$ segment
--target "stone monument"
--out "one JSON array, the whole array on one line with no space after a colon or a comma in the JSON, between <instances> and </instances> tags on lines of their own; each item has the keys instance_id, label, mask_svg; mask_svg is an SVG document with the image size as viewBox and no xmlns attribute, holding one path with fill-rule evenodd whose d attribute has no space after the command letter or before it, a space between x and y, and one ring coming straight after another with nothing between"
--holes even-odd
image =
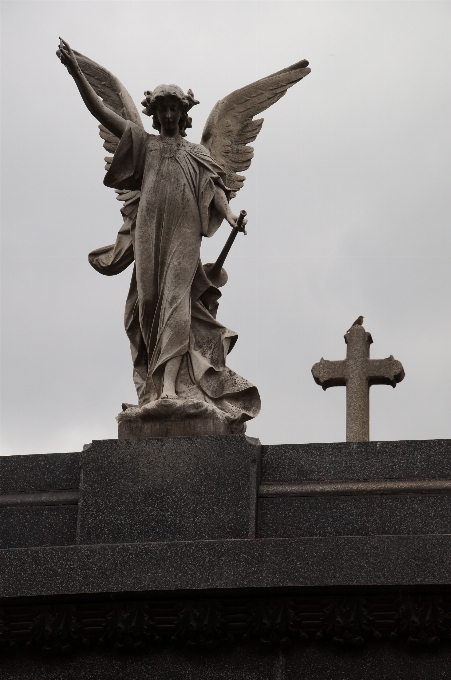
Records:
<instances>
[{"instance_id":1,"label":"stone monument","mask_svg":"<svg viewBox=\"0 0 451 680\"><path fill-rule=\"evenodd\" d=\"M392 356L385 359L379 360L370 359L370 346L373 342L371 334L366 332L359 317L344 336L347 347L347 355L345 360L329 361L323 358L313 366L312 372L315 382L325 390L330 387L337 386L346 386L346 441L351 442L370 441L369 416L369 389L371 385L382 384L391 385L394 389L397 383L401 382L405 376L403 365Z\"/></svg>"},{"instance_id":2,"label":"stone monument","mask_svg":"<svg viewBox=\"0 0 451 680\"><path fill-rule=\"evenodd\" d=\"M368 394L371 383L396 384L403 376L402 366L393 359L369 360L371 337L358 322L345 335L349 354L344 361L316 363L313 376L324 387L347 384L350 443L264 445L242 433L247 420L259 412L258 390L228 369L224 361L237 336L216 321L217 302L227 277L223 264L233 242L245 225L245 214L232 215L227 200L244 180L234 172L248 167L253 152L245 145L256 136L263 122L251 120L309 72L304 61L236 92L217 104L208 120L201 147L182 140L194 96L174 86L161 86L146 94L145 106L162 136L146 135L127 92L111 74L62 43L60 55L75 79L87 106L99 119L106 148L115 154L108 162L107 183L118 190L125 222L114 244L90 253L91 264L103 274L114 275L135 261L125 317L131 347L139 406L124 405L118 439L94 441L79 452L0 457L0 673L2 680L188 680L422 680L450 678L451 606L451 442L446 440L383 442L355 441L368 439ZM202 265L199 258L200 236L213 234L223 216L233 229L215 264Z\"/></svg>"},{"instance_id":3,"label":"stone monument","mask_svg":"<svg viewBox=\"0 0 451 680\"><path fill-rule=\"evenodd\" d=\"M214 264L203 265L200 259L201 238L214 236L224 218L233 229L243 231L247 220L234 214L228 204L243 185L245 178L237 173L250 167L254 149L247 145L257 137L264 119L252 119L283 96L287 90L309 73L308 62L304 60L233 92L216 104L206 122L200 145L186 141L186 129L191 127L190 109L199 103L190 89L185 93L176 85L160 85L145 94L143 113L151 117L158 135L147 134L130 95L117 78L98 64L71 49L61 38L57 54L72 76L89 111L100 123L100 133L107 151L105 185L116 189L124 221L114 244L97 249L89 254L90 264L103 275L116 275L135 262L125 313L125 327L130 342L138 406L125 404L118 418L120 438L142 438L167 436L244 433L247 421L260 413L260 398L257 388L226 366L226 358L236 342L237 334L223 326L216 318L220 287L226 283L227 275L222 266L228 251Z\"/></svg>"}]
</instances>

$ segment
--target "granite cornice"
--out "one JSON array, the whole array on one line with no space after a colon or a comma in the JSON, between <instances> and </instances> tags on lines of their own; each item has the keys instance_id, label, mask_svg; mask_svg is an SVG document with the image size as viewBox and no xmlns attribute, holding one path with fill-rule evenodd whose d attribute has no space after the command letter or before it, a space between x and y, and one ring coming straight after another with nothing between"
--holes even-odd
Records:
<instances>
[{"instance_id":1,"label":"granite cornice","mask_svg":"<svg viewBox=\"0 0 451 680\"><path fill-rule=\"evenodd\" d=\"M429 585L451 584L451 535L346 536L281 539L244 539L197 541L176 541L156 543L87 545L0 550L1 575L0 597L18 597L92 593L257 588L356 586Z\"/></svg>"}]
</instances>

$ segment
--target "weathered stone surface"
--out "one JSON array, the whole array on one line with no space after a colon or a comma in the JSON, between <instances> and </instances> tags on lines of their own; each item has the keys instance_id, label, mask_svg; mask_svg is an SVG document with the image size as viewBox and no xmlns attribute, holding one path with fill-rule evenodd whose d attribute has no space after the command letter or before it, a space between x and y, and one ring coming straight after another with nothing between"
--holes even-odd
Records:
<instances>
[{"instance_id":1,"label":"weathered stone surface","mask_svg":"<svg viewBox=\"0 0 451 680\"><path fill-rule=\"evenodd\" d=\"M438 534L451 534L451 495L407 495L377 495L370 497L343 496L292 498L265 498L259 500L259 537L344 536Z\"/></svg>"},{"instance_id":2,"label":"weathered stone surface","mask_svg":"<svg viewBox=\"0 0 451 680\"><path fill-rule=\"evenodd\" d=\"M257 481L257 472L260 450L259 442L241 435L95 441L92 446L81 454L82 482L80 493L77 542L81 544L142 542L180 540L201 540L223 538L246 538L255 534Z\"/></svg>"},{"instance_id":3,"label":"weathered stone surface","mask_svg":"<svg viewBox=\"0 0 451 680\"><path fill-rule=\"evenodd\" d=\"M23 548L56 545L68 545L75 544L77 516L77 493L80 480L79 453L58 453L42 455L24 455L0 457L0 548Z\"/></svg>"},{"instance_id":4,"label":"weathered stone surface","mask_svg":"<svg viewBox=\"0 0 451 680\"><path fill-rule=\"evenodd\" d=\"M117 417L119 439L137 439L161 437L169 437L240 434L244 433L246 427L244 423L237 427L234 423L233 419L229 419L224 412L204 402L191 399L162 399L141 407L133 406L125 409Z\"/></svg>"},{"instance_id":5,"label":"weathered stone surface","mask_svg":"<svg viewBox=\"0 0 451 680\"><path fill-rule=\"evenodd\" d=\"M447 440L426 441L372 442L353 443L262 446L262 469L260 489L259 514L259 535L263 537L325 536L387 534L447 534L451 531L450 492L451 470L451 441ZM310 485L313 490L303 495L302 489Z\"/></svg>"},{"instance_id":6,"label":"weathered stone surface","mask_svg":"<svg viewBox=\"0 0 451 680\"><path fill-rule=\"evenodd\" d=\"M5 508L0 533L4 546L65 545L76 540L73 527L76 508L59 510L50 506L78 505L80 494L79 488L53 491L51 487L72 487L78 483L80 460L84 461L84 480L79 522L78 542L151 541L244 537L254 535L257 486L261 500L258 512L261 536L336 535L370 533L447 533L447 511L450 495L451 467L451 442L447 440L263 446L261 480L258 463L260 449L243 436L218 437L95 442L84 454L53 454L46 456L5 457L1 460L3 489L0 502ZM46 488L46 492L30 490L34 485ZM305 508L312 508L312 514L305 515ZM257 462L248 457L257 452Z\"/></svg>"},{"instance_id":7,"label":"weathered stone surface","mask_svg":"<svg viewBox=\"0 0 451 680\"><path fill-rule=\"evenodd\" d=\"M451 440L410 440L404 441L363 442L359 443L307 444L262 445L262 482L338 481L347 480L418 479L430 479L451 478Z\"/></svg>"},{"instance_id":8,"label":"weathered stone surface","mask_svg":"<svg viewBox=\"0 0 451 680\"><path fill-rule=\"evenodd\" d=\"M259 588L297 588L351 586L390 586L441 585L451 583L451 535L429 536L374 536L188 541L73 546L2 550L2 577L0 581L0 597L24 597L66 594L168 591L221 590Z\"/></svg>"},{"instance_id":9,"label":"weathered stone surface","mask_svg":"<svg viewBox=\"0 0 451 680\"><path fill-rule=\"evenodd\" d=\"M382 360L370 359L370 346L373 342L371 334L366 332L362 325L363 317L359 318L344 336L347 347L347 355L345 360L337 361L330 361L322 359L312 367L312 374L316 383L322 386L324 390L334 386L346 386L346 442L370 441L369 419L369 389L371 385L386 384L394 387L406 377L401 363L392 356Z\"/></svg>"},{"instance_id":10,"label":"weathered stone surface","mask_svg":"<svg viewBox=\"0 0 451 680\"><path fill-rule=\"evenodd\" d=\"M0 456L0 494L5 493L39 491L63 489L78 489L80 478L79 459L80 453L53 453L55 454L32 455Z\"/></svg>"},{"instance_id":11,"label":"weathered stone surface","mask_svg":"<svg viewBox=\"0 0 451 680\"><path fill-rule=\"evenodd\" d=\"M11 548L24 548L44 546L71 545L75 544L77 519L77 506L52 506L12 507L0 508L0 549Z\"/></svg>"}]
</instances>

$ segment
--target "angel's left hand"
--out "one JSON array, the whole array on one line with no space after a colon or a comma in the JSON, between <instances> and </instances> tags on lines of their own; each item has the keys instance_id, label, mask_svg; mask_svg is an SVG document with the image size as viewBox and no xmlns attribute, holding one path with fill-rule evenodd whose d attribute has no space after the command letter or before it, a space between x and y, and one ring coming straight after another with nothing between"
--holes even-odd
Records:
<instances>
[{"instance_id":1,"label":"angel's left hand","mask_svg":"<svg viewBox=\"0 0 451 680\"><path fill-rule=\"evenodd\" d=\"M68 70L71 75L74 75L79 69L79 67L76 56L73 51L69 44L61 38L60 39L59 48L56 53L58 57L62 63Z\"/></svg>"}]
</instances>

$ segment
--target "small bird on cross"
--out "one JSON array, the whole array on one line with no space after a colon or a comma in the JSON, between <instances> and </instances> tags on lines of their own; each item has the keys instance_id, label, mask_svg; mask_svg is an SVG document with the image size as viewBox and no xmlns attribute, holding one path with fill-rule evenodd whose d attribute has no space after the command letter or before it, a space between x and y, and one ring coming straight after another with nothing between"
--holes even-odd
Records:
<instances>
[{"instance_id":1,"label":"small bird on cross","mask_svg":"<svg viewBox=\"0 0 451 680\"><path fill-rule=\"evenodd\" d=\"M347 332L349 332L353 326L357 326L358 325L362 326L363 324L364 317L361 314L354 322L351 327Z\"/></svg>"}]
</instances>

